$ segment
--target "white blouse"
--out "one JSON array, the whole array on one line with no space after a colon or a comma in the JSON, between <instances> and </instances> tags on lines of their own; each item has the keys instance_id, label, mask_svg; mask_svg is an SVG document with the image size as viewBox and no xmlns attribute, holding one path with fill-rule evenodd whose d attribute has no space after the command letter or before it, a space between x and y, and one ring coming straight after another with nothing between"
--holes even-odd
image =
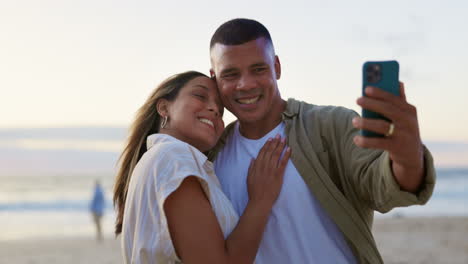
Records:
<instances>
[{"instance_id":1,"label":"white blouse","mask_svg":"<svg viewBox=\"0 0 468 264\"><path fill-rule=\"evenodd\" d=\"M125 263L176 263L181 261L176 254L169 232L167 221L163 208L163 204L168 196L177 189L184 179L189 176L196 176L199 180L205 193L209 200L223 232L225 238L231 233L238 221L238 217L230 202L221 189L219 181L214 172L212 163L208 161L206 156L194 147L169 135L163 134L152 134L147 139L147 151L142 157L134 169L129 185L125 207L122 230L122 250Z\"/></svg>"}]
</instances>

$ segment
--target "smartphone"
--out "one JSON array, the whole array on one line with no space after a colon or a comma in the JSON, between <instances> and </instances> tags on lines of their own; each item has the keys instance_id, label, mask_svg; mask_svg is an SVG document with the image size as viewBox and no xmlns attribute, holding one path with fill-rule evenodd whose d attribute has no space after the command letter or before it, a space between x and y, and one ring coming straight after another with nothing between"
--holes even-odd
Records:
<instances>
[{"instance_id":1,"label":"smartphone","mask_svg":"<svg viewBox=\"0 0 468 264\"><path fill-rule=\"evenodd\" d=\"M366 96L364 91L365 87L370 86L377 87L398 96L400 95L399 80L399 65L397 61L394 60L390 61L369 61L364 63L363 68L363 76L362 95ZM362 117L365 118L383 119L384 120L391 121L384 116L380 114L366 109L362 109ZM365 130L361 130L361 135L368 137L383 137L384 135L380 134L370 131Z\"/></svg>"}]
</instances>

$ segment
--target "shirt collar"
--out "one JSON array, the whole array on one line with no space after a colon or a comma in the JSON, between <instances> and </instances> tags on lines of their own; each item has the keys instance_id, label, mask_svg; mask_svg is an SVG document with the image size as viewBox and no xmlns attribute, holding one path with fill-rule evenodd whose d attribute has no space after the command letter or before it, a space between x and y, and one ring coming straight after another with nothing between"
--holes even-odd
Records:
<instances>
[{"instance_id":1,"label":"shirt collar","mask_svg":"<svg viewBox=\"0 0 468 264\"><path fill-rule=\"evenodd\" d=\"M207 160L207 156L196 148L191 145L172 136L167 134L160 133L156 133L148 136L146 141L147 151L155 145L159 143L174 141L178 141L182 143L187 145L189 150L194 154L201 163L205 163Z\"/></svg>"}]
</instances>

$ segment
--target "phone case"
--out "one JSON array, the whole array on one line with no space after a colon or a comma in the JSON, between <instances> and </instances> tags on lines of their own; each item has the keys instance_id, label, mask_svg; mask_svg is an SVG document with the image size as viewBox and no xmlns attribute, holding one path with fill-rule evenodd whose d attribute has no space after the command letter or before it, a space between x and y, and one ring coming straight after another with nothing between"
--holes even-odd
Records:
<instances>
[{"instance_id":1,"label":"phone case","mask_svg":"<svg viewBox=\"0 0 468 264\"><path fill-rule=\"evenodd\" d=\"M370 86L377 87L391 93L400 96L399 81L399 66L398 62L393 60L394 61L373 61L365 62L363 66L363 78L362 95L366 96L364 92L365 87ZM380 114L366 109L362 109L362 117L367 118L383 119L389 121L391 120ZM361 133L363 136L370 137L383 137L384 135L365 130L362 130Z\"/></svg>"}]
</instances>

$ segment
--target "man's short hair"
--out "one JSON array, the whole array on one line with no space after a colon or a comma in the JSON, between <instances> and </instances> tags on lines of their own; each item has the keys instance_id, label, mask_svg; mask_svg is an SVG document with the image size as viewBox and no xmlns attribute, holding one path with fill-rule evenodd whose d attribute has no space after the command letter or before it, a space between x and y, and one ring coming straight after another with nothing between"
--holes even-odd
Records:
<instances>
[{"instance_id":1,"label":"man's short hair","mask_svg":"<svg viewBox=\"0 0 468 264\"><path fill-rule=\"evenodd\" d=\"M237 18L226 22L219 27L218 28L213 35L210 42L210 51L217 42L224 45L239 45L262 37L272 44L272 40L270 34L265 26L257 21L249 19L241 18Z\"/></svg>"}]
</instances>

